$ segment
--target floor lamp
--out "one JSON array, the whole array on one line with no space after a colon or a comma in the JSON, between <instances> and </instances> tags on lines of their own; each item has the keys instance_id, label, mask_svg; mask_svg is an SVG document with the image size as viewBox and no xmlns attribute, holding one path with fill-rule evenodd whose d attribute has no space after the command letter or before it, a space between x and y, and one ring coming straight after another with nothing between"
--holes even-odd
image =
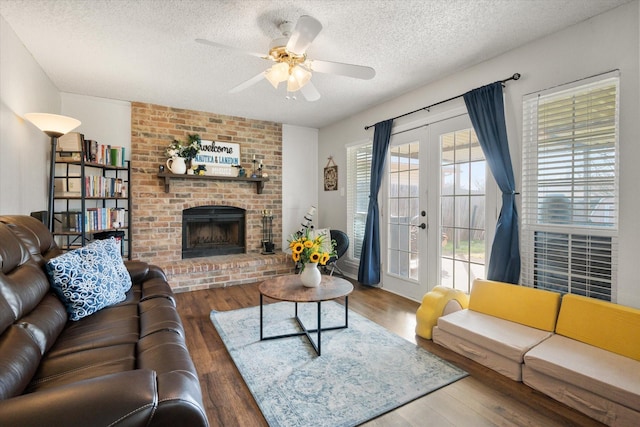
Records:
<instances>
[{"instance_id":1,"label":"floor lamp","mask_svg":"<svg viewBox=\"0 0 640 427\"><path fill-rule=\"evenodd\" d=\"M44 113L27 113L23 117L28 120L51 138L50 171L49 178L48 213L47 218L49 230L52 232L54 231L53 221L54 207L54 189L55 167L55 158L57 146L57 139L61 136L69 132L77 127L82 123L78 120L70 117L59 115Z\"/></svg>"}]
</instances>

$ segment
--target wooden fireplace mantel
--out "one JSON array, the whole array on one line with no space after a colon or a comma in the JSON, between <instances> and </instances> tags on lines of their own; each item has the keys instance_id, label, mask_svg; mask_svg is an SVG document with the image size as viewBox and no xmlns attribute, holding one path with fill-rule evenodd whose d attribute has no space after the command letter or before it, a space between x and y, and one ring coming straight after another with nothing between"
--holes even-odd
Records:
<instances>
[{"instance_id":1,"label":"wooden fireplace mantel","mask_svg":"<svg viewBox=\"0 0 640 427\"><path fill-rule=\"evenodd\" d=\"M208 180L229 181L256 182L257 194L262 194L265 182L269 181L269 177L252 177L248 176L240 177L216 176L206 175L198 175L176 174L169 172L158 173L158 178L164 178L165 184L165 193L170 192L170 184L172 179L185 179Z\"/></svg>"}]
</instances>

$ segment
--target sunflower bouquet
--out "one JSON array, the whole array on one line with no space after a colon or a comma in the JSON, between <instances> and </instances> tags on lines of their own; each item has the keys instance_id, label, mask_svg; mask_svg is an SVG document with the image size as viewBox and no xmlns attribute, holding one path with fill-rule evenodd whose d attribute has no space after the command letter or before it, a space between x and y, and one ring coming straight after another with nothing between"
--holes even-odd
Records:
<instances>
[{"instance_id":1,"label":"sunflower bouquet","mask_svg":"<svg viewBox=\"0 0 640 427\"><path fill-rule=\"evenodd\" d=\"M306 263L319 263L324 266L331 257L335 255L335 247L336 243L332 240L326 241L327 236L322 234L313 237L307 228L303 234L297 232L289 241L289 247L292 252L292 257L293 261L302 265L303 270Z\"/></svg>"}]
</instances>

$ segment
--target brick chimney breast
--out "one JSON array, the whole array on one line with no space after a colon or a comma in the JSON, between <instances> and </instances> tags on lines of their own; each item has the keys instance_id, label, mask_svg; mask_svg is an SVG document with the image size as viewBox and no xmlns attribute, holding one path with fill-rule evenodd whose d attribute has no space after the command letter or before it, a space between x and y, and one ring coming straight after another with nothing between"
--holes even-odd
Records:
<instances>
[{"instance_id":1,"label":"brick chimney breast","mask_svg":"<svg viewBox=\"0 0 640 427\"><path fill-rule=\"evenodd\" d=\"M277 255L261 255L262 223L262 210L271 210L273 214L273 240L278 246L282 239L282 127L280 123L254 120L144 103L133 102L131 106L131 175L130 192L132 204L132 230L133 258L155 264L164 268L175 291L225 286L262 280L265 276L289 273L293 265L277 246ZM188 134L198 134L204 140L231 142L240 145L242 166L251 174L253 157L262 160L263 170L269 177L261 194L257 194L255 183L239 181L172 179L169 192L165 192L164 180L157 177L159 166L166 163L165 149L173 140L186 141ZM246 254L215 256L182 260L182 210L207 205L235 206L246 210Z\"/></svg>"}]
</instances>

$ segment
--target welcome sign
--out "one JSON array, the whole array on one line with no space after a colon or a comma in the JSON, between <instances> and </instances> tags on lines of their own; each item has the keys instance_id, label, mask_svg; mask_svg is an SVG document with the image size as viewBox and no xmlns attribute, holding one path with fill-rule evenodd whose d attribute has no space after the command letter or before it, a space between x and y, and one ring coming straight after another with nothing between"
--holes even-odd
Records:
<instances>
[{"instance_id":1,"label":"welcome sign","mask_svg":"<svg viewBox=\"0 0 640 427\"><path fill-rule=\"evenodd\" d=\"M240 145L235 143L230 143L214 141L202 140L201 143L201 148L194 160L195 165L205 165L209 171L208 166L227 166L240 165Z\"/></svg>"}]
</instances>

